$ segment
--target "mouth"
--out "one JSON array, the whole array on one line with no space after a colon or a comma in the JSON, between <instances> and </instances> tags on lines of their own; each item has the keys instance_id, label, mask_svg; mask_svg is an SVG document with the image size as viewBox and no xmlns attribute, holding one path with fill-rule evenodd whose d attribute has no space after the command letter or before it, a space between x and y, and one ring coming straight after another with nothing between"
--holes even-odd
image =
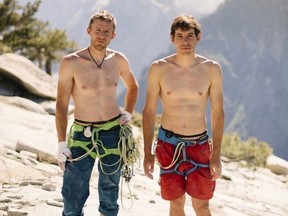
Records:
<instances>
[{"instance_id":1,"label":"mouth","mask_svg":"<svg viewBox=\"0 0 288 216\"><path fill-rule=\"evenodd\" d=\"M186 50L188 50L192 48L191 46L182 46L179 48Z\"/></svg>"},{"instance_id":2,"label":"mouth","mask_svg":"<svg viewBox=\"0 0 288 216\"><path fill-rule=\"evenodd\" d=\"M97 44L98 43L102 43L100 44L106 43L106 40L100 39L96 39Z\"/></svg>"}]
</instances>

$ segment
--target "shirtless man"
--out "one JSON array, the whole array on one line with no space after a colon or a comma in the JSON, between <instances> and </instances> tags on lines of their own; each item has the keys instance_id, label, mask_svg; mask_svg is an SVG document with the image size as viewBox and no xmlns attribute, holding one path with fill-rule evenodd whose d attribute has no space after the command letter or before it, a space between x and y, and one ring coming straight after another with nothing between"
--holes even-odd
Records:
<instances>
[{"instance_id":1,"label":"shirtless man","mask_svg":"<svg viewBox=\"0 0 288 216\"><path fill-rule=\"evenodd\" d=\"M154 149L160 168L160 179L161 195L163 199L170 201L170 216L184 216L185 195L186 191L192 198L192 205L197 216L210 216L209 201L212 198L215 187L215 181L221 174L221 164L220 157L224 123L223 99L222 84L222 72L218 63L195 53L195 48L201 38L201 31L199 23L190 15L182 15L175 18L171 26L170 38L176 49L176 53L172 55L156 61L151 65L149 70L146 100L143 116L144 150L145 154L144 163L144 168L146 176L153 179L154 163L154 156L151 150L154 134L154 130L157 108L157 101L160 96L163 110L161 121L161 126L158 133L157 143ZM206 119L206 109L209 96L211 104L211 124L213 141L211 145L208 139Z\"/></svg>"},{"instance_id":2,"label":"shirtless man","mask_svg":"<svg viewBox=\"0 0 288 216\"><path fill-rule=\"evenodd\" d=\"M115 149L118 150L119 133L121 129L119 125L125 123L131 119L133 110L137 99L138 91L138 84L130 68L128 61L122 53L107 48L110 42L116 35L115 31L116 21L112 14L103 10L91 17L87 32L91 40L89 47L78 51L64 57L60 65L56 111L56 123L59 145L57 157L59 165L64 171L62 193L64 200L64 205L63 216L84 216L83 207L89 195L89 182L96 156L99 157L98 165L99 175L98 183L99 203L99 211L101 215L114 216L118 215L119 207L117 203L118 198L120 174L120 154L115 153ZM117 103L116 91L119 78L121 78L125 84L126 88L125 106L122 112ZM75 120L66 139L67 125L67 115L69 102L71 95L75 106L74 116Z\"/></svg>"}]
</instances>

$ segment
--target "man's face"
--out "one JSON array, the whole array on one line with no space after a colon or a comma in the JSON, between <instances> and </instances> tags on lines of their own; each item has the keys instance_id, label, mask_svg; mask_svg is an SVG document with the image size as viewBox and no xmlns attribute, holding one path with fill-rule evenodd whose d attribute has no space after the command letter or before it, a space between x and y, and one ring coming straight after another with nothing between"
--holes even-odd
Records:
<instances>
[{"instance_id":1,"label":"man's face","mask_svg":"<svg viewBox=\"0 0 288 216\"><path fill-rule=\"evenodd\" d=\"M174 44L176 48L177 52L178 52L182 54L190 54L194 52L196 44L197 44L200 39L201 34L199 32L198 37L196 37L194 29L191 29L184 31L181 29L177 29L174 36L171 35L171 40Z\"/></svg>"},{"instance_id":2,"label":"man's face","mask_svg":"<svg viewBox=\"0 0 288 216\"><path fill-rule=\"evenodd\" d=\"M114 31L113 23L104 20L96 19L92 24L91 26L87 28L87 31L90 36L92 45L96 50L101 51L107 47L112 39L114 38L116 34Z\"/></svg>"}]
</instances>

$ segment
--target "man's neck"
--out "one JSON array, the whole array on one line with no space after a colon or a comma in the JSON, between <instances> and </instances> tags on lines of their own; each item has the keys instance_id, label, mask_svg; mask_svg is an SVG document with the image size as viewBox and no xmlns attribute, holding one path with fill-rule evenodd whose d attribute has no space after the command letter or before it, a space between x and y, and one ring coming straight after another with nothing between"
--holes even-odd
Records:
<instances>
[{"instance_id":1,"label":"man's neck","mask_svg":"<svg viewBox=\"0 0 288 216\"><path fill-rule=\"evenodd\" d=\"M89 48L90 52L94 58L96 58L98 60L102 60L104 57L105 59L105 57L107 53L107 48L104 48L101 50L96 49L93 45L91 45L87 48Z\"/></svg>"},{"instance_id":2,"label":"man's neck","mask_svg":"<svg viewBox=\"0 0 288 216\"><path fill-rule=\"evenodd\" d=\"M177 53L175 56L175 60L178 65L182 67L190 67L196 64L197 62L197 55L195 53L189 54L181 54Z\"/></svg>"}]
</instances>

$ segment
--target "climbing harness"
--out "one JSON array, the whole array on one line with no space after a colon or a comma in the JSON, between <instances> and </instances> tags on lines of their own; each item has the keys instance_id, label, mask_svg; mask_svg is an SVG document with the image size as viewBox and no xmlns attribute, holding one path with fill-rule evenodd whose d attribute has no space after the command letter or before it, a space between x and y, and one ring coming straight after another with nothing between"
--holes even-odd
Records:
<instances>
[{"instance_id":1,"label":"climbing harness","mask_svg":"<svg viewBox=\"0 0 288 216\"><path fill-rule=\"evenodd\" d=\"M159 143L164 142L162 143L166 142L170 144L175 146L175 148L173 156L171 161L169 165L165 166L162 166L158 161L158 163L160 167L160 175L168 173L176 173L183 176L187 176L188 175L194 171L199 168L208 168L210 164L199 163L191 159L187 158L186 147L197 145L201 145L207 143L209 137L207 131L204 132L200 134L200 138L196 139L182 139L178 136L167 130L161 127L159 130L158 137L154 145L156 144L155 151L158 146L160 146ZM187 162L193 164L194 166L190 169L189 170L184 172L180 172L178 169L179 167L183 162Z\"/></svg>"},{"instance_id":2,"label":"climbing harness","mask_svg":"<svg viewBox=\"0 0 288 216\"><path fill-rule=\"evenodd\" d=\"M140 165L140 155L139 151L138 146L133 136L132 127L126 124L122 125L119 124L119 120L118 118L113 121L107 122L103 124L99 125L91 124L93 125L83 126L75 122L73 124L68 135L68 147L80 147L87 152L77 158L69 159L67 157L67 161L72 162L78 161L88 156L90 156L95 159L98 157L99 161L99 165L103 173L107 175L111 175L117 173L121 168L121 176L123 177L121 181L121 201L123 208L123 196L122 192L123 184L123 180L124 178L129 191L129 195L131 200L131 204L129 208L131 208L133 204L133 199L131 190L129 184L131 178L135 175L134 170L134 166L138 160ZM119 135L119 139L118 143L117 148L106 148L103 143L99 138L99 131L106 131L115 129L119 129L120 126ZM112 164L103 163L102 159L107 156L112 154L115 155L119 155L119 159ZM117 166L114 170L110 172L106 172L104 167L113 167ZM80 139L77 140L77 136L82 138Z\"/></svg>"}]
</instances>

